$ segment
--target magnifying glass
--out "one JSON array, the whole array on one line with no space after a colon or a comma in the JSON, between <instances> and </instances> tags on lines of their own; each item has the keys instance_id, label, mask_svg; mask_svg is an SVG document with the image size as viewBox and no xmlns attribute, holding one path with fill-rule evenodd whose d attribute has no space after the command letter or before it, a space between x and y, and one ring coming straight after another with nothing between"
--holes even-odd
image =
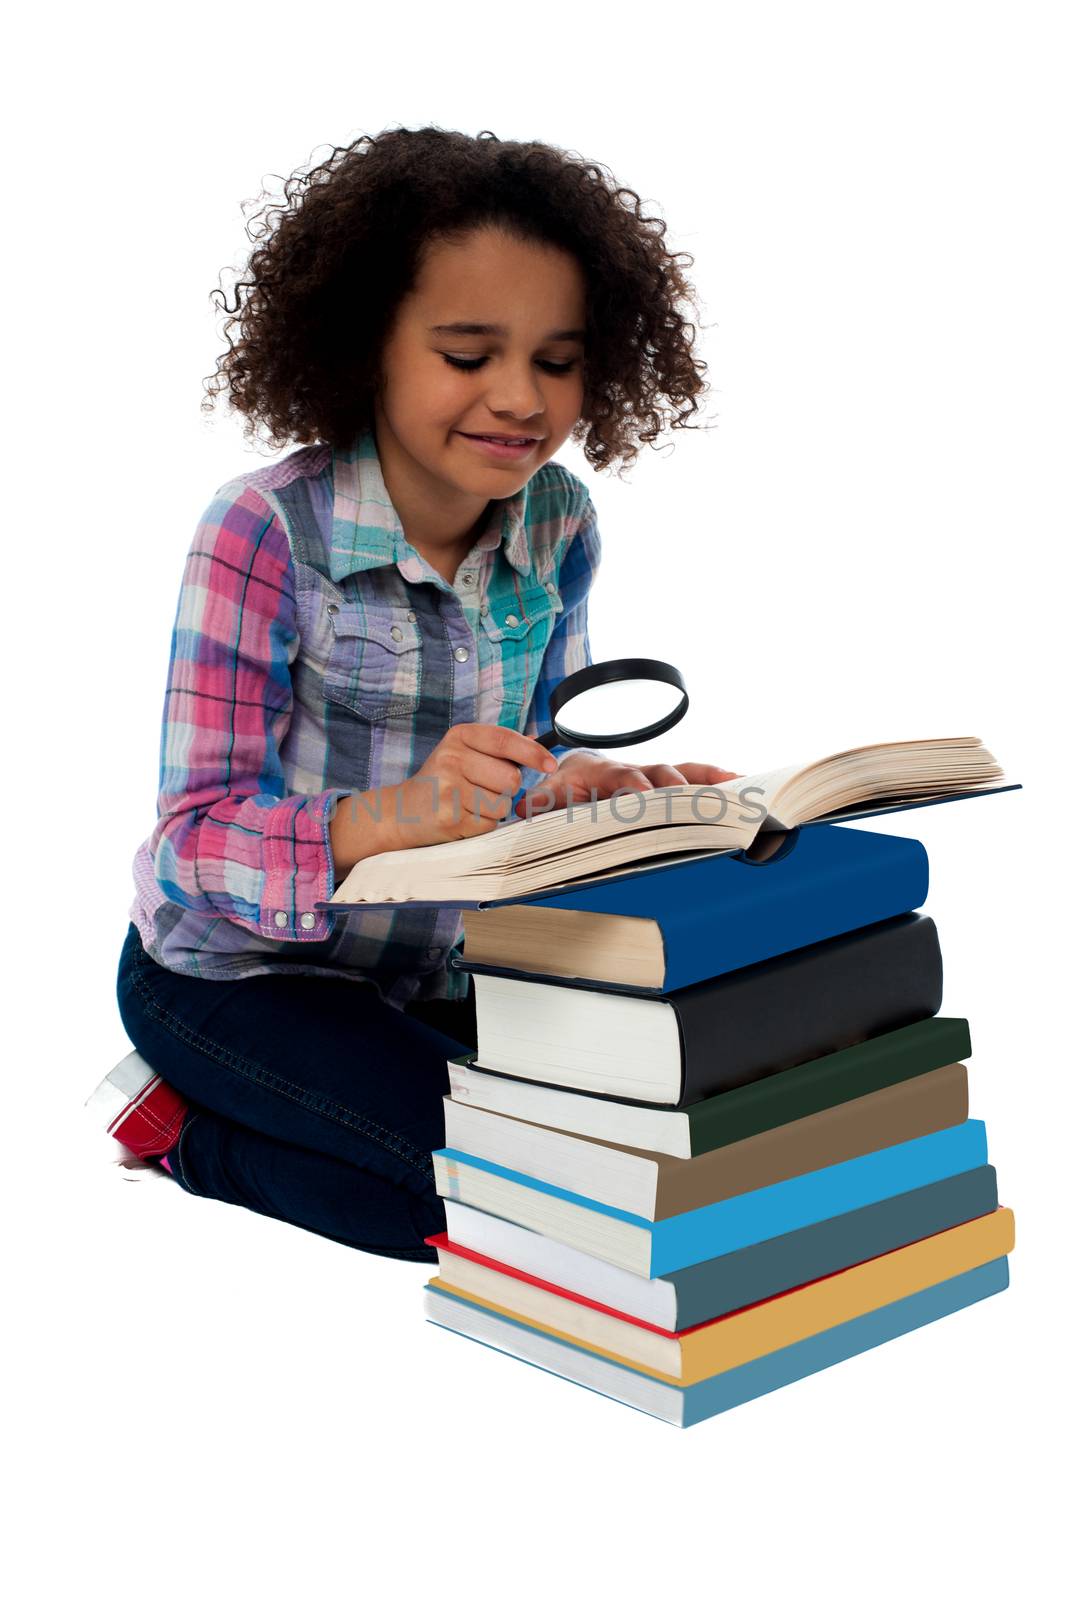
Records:
<instances>
[{"instance_id":1,"label":"magnifying glass","mask_svg":"<svg viewBox=\"0 0 1065 1600\"><path fill-rule=\"evenodd\" d=\"M686 713L690 702L682 675L672 664L649 658L618 658L576 670L555 687L548 699L553 728L535 739L546 748L558 744L575 747L612 748L647 742L675 726ZM565 717L558 715L565 706Z\"/></svg>"}]
</instances>

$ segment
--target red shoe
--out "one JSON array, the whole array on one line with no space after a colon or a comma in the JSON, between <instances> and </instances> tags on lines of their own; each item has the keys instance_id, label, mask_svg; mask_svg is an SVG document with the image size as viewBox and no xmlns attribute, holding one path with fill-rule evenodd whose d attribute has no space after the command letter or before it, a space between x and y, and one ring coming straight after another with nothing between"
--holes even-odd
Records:
<instances>
[{"instance_id":1,"label":"red shoe","mask_svg":"<svg viewBox=\"0 0 1065 1600\"><path fill-rule=\"evenodd\" d=\"M112 1069L84 1104L101 1117L101 1124L112 1137L142 1162L158 1158L170 1152L176 1145L189 1104L134 1050Z\"/></svg>"}]
</instances>

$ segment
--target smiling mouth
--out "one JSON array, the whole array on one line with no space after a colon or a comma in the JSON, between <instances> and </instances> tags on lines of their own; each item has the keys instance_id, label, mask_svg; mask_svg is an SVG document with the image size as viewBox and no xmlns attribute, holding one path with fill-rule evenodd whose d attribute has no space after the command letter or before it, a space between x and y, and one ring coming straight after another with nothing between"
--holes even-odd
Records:
<instances>
[{"instance_id":1,"label":"smiling mouth","mask_svg":"<svg viewBox=\"0 0 1065 1600\"><path fill-rule=\"evenodd\" d=\"M529 444L541 442L543 436L529 436L482 434L463 433L462 436L479 440L486 442L506 445Z\"/></svg>"}]
</instances>

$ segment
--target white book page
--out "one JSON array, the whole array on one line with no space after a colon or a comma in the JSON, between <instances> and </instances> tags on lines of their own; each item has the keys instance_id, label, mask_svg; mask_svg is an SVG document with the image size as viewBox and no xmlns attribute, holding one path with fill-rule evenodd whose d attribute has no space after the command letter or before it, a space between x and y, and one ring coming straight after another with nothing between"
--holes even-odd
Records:
<instances>
[{"instance_id":1,"label":"white book page","mask_svg":"<svg viewBox=\"0 0 1065 1600\"><path fill-rule=\"evenodd\" d=\"M803 765L797 764L757 774L752 774L718 783L714 787L730 794L740 795L747 791L752 791L748 804L752 807L756 804L765 806L769 814L760 825L768 830L778 829L783 826L773 815L773 805L776 798L792 778L808 769Z\"/></svg>"}]
</instances>

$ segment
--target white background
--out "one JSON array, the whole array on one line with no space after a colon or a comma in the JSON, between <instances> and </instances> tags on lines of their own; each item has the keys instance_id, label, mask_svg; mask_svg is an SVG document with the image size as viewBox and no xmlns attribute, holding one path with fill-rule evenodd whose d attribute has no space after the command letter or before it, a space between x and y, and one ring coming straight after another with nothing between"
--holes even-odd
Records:
<instances>
[{"instance_id":1,"label":"white background","mask_svg":"<svg viewBox=\"0 0 1065 1600\"><path fill-rule=\"evenodd\" d=\"M1060 1261L1060 454L1063 372L1059 12L1032 4L679 4L669 8L282 6L32 8L9 33L5 194L8 646L6 1211L10 1222L6 1438L14 1460L16 1595L80 1594L102 1582L156 1596L408 1593L1032 1594L1051 1582ZM685 724L636 759L711 760L747 773L882 738L979 733L1024 791L880 821L925 841L947 977L943 1012L970 1018L972 1114L985 1119L1002 1198L1018 1215L1011 1289L987 1303L684 1433L424 1323L421 1266L380 1260L160 1182L121 1182L80 1104L127 1048L113 994L132 893L131 856L154 823L160 714L177 589L195 523L220 482L262 463L224 407L204 422L200 387L223 346L208 291L247 253L240 203L368 131L428 124L552 142L602 164L667 220L672 248L693 253L700 343L714 386L695 431L641 457L626 481L594 472L573 445L560 455L593 489L605 546L590 616L595 658L642 652L678 662L694 702Z\"/></svg>"}]
</instances>

